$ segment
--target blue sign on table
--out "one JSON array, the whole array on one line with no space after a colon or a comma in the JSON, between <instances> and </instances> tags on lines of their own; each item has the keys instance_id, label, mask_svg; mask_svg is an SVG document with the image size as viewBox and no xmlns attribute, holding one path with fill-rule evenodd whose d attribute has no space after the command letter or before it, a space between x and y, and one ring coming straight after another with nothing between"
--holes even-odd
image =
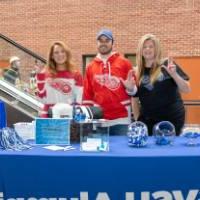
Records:
<instances>
[{"instance_id":1,"label":"blue sign on table","mask_svg":"<svg viewBox=\"0 0 200 200\"><path fill-rule=\"evenodd\" d=\"M63 119L55 119L43 118L40 118L36 119L36 144L70 144L70 120L72 119L61 118Z\"/></svg>"}]
</instances>

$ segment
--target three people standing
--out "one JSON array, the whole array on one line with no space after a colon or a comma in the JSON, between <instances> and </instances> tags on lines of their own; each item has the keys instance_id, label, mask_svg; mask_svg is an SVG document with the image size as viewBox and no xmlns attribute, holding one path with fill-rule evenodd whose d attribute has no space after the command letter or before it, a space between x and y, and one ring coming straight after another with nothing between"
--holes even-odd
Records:
<instances>
[{"instance_id":1,"label":"three people standing","mask_svg":"<svg viewBox=\"0 0 200 200\"><path fill-rule=\"evenodd\" d=\"M184 124L185 118L185 112L183 102L181 98L180 92L186 93L190 91L189 78L178 65L174 62L172 58L163 59L162 57L160 41L157 37L151 34L144 35L140 40L138 44L136 74L128 60L118 53L113 51L114 40L112 32L106 28L97 33L97 48L98 52L95 58L89 64L86 69L83 87L82 89L82 77L71 62L71 53L67 47L61 42L56 42L51 46L46 71L37 75L38 80L39 96L45 98L46 102L44 112L42 116L47 116L48 109L57 102L63 102L67 103L72 102L69 98L68 90L74 91L81 103L82 90L83 88L83 105L96 106L101 107L103 111L103 118L110 120L110 134L126 134L128 125L131 123L131 102L133 96L133 112L135 120L139 120L147 124L150 136L155 124L161 121L169 121L173 123L176 129L176 133L179 134Z\"/></svg>"}]
</instances>

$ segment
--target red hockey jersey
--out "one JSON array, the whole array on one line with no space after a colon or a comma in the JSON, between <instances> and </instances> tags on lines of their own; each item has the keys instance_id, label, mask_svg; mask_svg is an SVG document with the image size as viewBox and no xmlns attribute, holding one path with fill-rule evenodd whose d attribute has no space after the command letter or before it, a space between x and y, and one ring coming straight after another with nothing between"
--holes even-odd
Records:
<instances>
[{"instance_id":1,"label":"red hockey jersey","mask_svg":"<svg viewBox=\"0 0 200 200\"><path fill-rule=\"evenodd\" d=\"M130 103L131 105L130 97L127 93L125 88L121 80L122 79L126 80L128 72L132 69L131 63L126 59L122 56L117 53L112 54L105 62L97 56L87 67L84 82L83 100L83 104L88 105L92 105L101 106L104 114L104 118L110 120L121 119L117 122L121 123L126 124L130 123Z\"/></svg>"},{"instance_id":2,"label":"red hockey jersey","mask_svg":"<svg viewBox=\"0 0 200 200\"><path fill-rule=\"evenodd\" d=\"M41 73L37 74L37 79L38 95L42 100L45 105L43 110L40 115L42 117L48 117L48 111L50 107L57 103L65 103L72 104L74 100L81 105L82 101L82 86L83 82L81 74L77 72L72 73L66 70L64 71L58 71L56 75L53 78L50 74L46 73Z\"/></svg>"}]
</instances>

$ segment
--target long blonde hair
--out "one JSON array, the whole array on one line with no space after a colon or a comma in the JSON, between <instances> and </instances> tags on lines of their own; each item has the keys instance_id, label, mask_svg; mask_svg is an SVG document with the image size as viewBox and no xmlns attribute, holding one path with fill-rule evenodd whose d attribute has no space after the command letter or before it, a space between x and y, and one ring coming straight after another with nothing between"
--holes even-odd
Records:
<instances>
[{"instance_id":1,"label":"long blonde hair","mask_svg":"<svg viewBox=\"0 0 200 200\"><path fill-rule=\"evenodd\" d=\"M151 67L150 76L150 83L153 84L157 79L161 73L161 67L160 69L161 61L161 55L162 57L160 42L158 38L156 38L156 36L152 34L147 34L143 36L142 37L139 42L138 46L136 59L137 65L137 74L139 85L141 82L142 78L144 74L145 65L145 61L143 55L143 49L145 41L150 40L154 43L155 51L155 57L152 68Z\"/></svg>"},{"instance_id":2,"label":"long blonde hair","mask_svg":"<svg viewBox=\"0 0 200 200\"><path fill-rule=\"evenodd\" d=\"M67 71L72 72L77 71L77 69L72 61L72 57L71 50L69 48L64 42L60 41L58 41L54 42L51 46L48 54L47 67L47 71L52 75L56 75L57 71L56 67L56 63L54 59L53 58L53 52L56 45L57 45L63 48L66 53L67 59L65 64L66 66L66 70L69 70Z\"/></svg>"}]
</instances>

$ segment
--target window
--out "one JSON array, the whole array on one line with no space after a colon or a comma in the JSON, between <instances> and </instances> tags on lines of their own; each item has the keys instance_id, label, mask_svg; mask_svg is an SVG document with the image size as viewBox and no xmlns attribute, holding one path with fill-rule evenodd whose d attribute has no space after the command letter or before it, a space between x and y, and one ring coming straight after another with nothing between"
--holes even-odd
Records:
<instances>
[{"instance_id":1,"label":"window","mask_svg":"<svg viewBox=\"0 0 200 200\"><path fill-rule=\"evenodd\" d=\"M136 67L136 54L124 54L125 57L131 62L132 66Z\"/></svg>"},{"instance_id":2,"label":"window","mask_svg":"<svg viewBox=\"0 0 200 200\"><path fill-rule=\"evenodd\" d=\"M84 75L87 66L92 60L97 55L95 54L89 54L85 55L82 55L83 65L82 71ZM136 54L124 54L125 57L131 62L132 66L134 66L135 68L136 64Z\"/></svg>"},{"instance_id":3,"label":"window","mask_svg":"<svg viewBox=\"0 0 200 200\"><path fill-rule=\"evenodd\" d=\"M92 58L93 60L96 55L97 54L95 54L91 54L87 55L82 55L83 65L82 71L84 75L86 67L92 60Z\"/></svg>"}]
</instances>

